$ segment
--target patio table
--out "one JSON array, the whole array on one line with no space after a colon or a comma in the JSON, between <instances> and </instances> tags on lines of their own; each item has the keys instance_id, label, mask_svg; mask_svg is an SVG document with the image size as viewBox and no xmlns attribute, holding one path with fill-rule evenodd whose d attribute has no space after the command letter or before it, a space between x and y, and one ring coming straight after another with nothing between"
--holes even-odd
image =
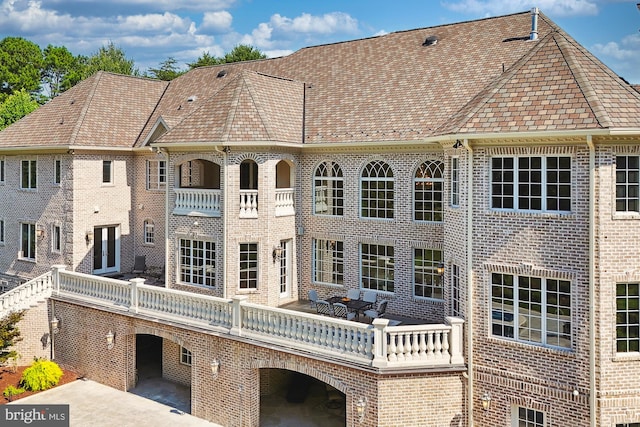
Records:
<instances>
[{"instance_id":1,"label":"patio table","mask_svg":"<svg viewBox=\"0 0 640 427\"><path fill-rule=\"evenodd\" d=\"M373 302L369 302L359 299L351 299L344 297L339 296L330 297L327 301L331 304L338 303L342 303L346 305L350 309L356 312L356 316L359 317L360 313L373 306Z\"/></svg>"}]
</instances>

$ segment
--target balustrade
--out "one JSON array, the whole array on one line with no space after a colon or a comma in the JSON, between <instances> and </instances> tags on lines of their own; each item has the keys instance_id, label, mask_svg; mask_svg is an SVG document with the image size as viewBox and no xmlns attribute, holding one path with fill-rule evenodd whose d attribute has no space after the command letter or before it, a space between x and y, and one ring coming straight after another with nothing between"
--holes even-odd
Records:
<instances>
[{"instance_id":1,"label":"balustrade","mask_svg":"<svg viewBox=\"0 0 640 427\"><path fill-rule=\"evenodd\" d=\"M275 189L275 216L286 216L295 215L294 198L295 192L293 188L285 188L281 189Z\"/></svg>"},{"instance_id":2,"label":"balustrade","mask_svg":"<svg viewBox=\"0 0 640 427\"><path fill-rule=\"evenodd\" d=\"M258 190L240 190L240 207L239 218L258 218Z\"/></svg>"},{"instance_id":3,"label":"balustrade","mask_svg":"<svg viewBox=\"0 0 640 427\"><path fill-rule=\"evenodd\" d=\"M221 215L221 190L217 189L189 188L174 188L176 196L175 205L173 213L177 215L192 215L218 217Z\"/></svg>"}]
</instances>

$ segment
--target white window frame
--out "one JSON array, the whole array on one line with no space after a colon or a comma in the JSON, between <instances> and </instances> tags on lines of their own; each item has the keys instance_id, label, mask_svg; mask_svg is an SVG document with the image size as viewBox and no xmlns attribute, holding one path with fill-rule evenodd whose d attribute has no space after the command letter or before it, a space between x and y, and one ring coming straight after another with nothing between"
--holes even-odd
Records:
<instances>
[{"instance_id":1,"label":"white window frame","mask_svg":"<svg viewBox=\"0 0 640 427\"><path fill-rule=\"evenodd\" d=\"M418 222L443 222L444 200L444 164L440 161L425 161L416 169L413 179L413 212L414 220Z\"/></svg>"},{"instance_id":2,"label":"white window frame","mask_svg":"<svg viewBox=\"0 0 640 427\"><path fill-rule=\"evenodd\" d=\"M512 406L511 417L511 427L546 427L546 415L544 412L529 408L524 407ZM539 418L543 418L540 420Z\"/></svg>"},{"instance_id":3,"label":"white window frame","mask_svg":"<svg viewBox=\"0 0 640 427\"><path fill-rule=\"evenodd\" d=\"M114 182L114 160L102 160L102 170L101 168L102 175L102 185L112 185Z\"/></svg>"},{"instance_id":4,"label":"white window frame","mask_svg":"<svg viewBox=\"0 0 640 427\"><path fill-rule=\"evenodd\" d=\"M62 176L62 166L61 159L57 158L53 160L53 184L55 185L59 185L61 184Z\"/></svg>"},{"instance_id":5,"label":"white window frame","mask_svg":"<svg viewBox=\"0 0 640 427\"><path fill-rule=\"evenodd\" d=\"M0 185L4 185L5 184L6 176L6 161L4 157L0 157Z\"/></svg>"},{"instance_id":6,"label":"white window frame","mask_svg":"<svg viewBox=\"0 0 640 427\"><path fill-rule=\"evenodd\" d=\"M461 304L461 297L460 274L460 269L459 265L455 264L451 264L450 272L451 276L451 315L455 317L462 317Z\"/></svg>"},{"instance_id":7,"label":"white window frame","mask_svg":"<svg viewBox=\"0 0 640 427\"><path fill-rule=\"evenodd\" d=\"M392 168L385 162L381 160L375 160L368 163L363 169L360 178L360 218L369 219L390 220L394 219L395 201L395 181ZM379 194L383 194L383 197L378 197Z\"/></svg>"},{"instance_id":8,"label":"white window frame","mask_svg":"<svg viewBox=\"0 0 640 427\"><path fill-rule=\"evenodd\" d=\"M146 167L146 186L147 190L164 190L166 186L167 173L166 160L147 160Z\"/></svg>"},{"instance_id":9,"label":"white window frame","mask_svg":"<svg viewBox=\"0 0 640 427\"><path fill-rule=\"evenodd\" d=\"M20 163L20 188L23 190L36 190L38 185L37 184L38 179L37 174L37 159L23 159ZM25 186L24 176L26 171L28 181ZM27 169L25 172L25 166Z\"/></svg>"},{"instance_id":10,"label":"white window frame","mask_svg":"<svg viewBox=\"0 0 640 427\"><path fill-rule=\"evenodd\" d=\"M324 161L315 169L313 184L313 214L318 215L335 216L339 217L344 215L344 179L341 167L336 162Z\"/></svg>"},{"instance_id":11,"label":"white window frame","mask_svg":"<svg viewBox=\"0 0 640 427\"><path fill-rule=\"evenodd\" d=\"M360 285L362 289L393 293L395 288L395 268L394 247L390 245L367 243L360 243Z\"/></svg>"},{"instance_id":12,"label":"white window frame","mask_svg":"<svg viewBox=\"0 0 640 427\"><path fill-rule=\"evenodd\" d=\"M239 244L239 281L238 286L240 291L253 291L258 289L259 277L258 278L259 270L259 251L258 253L259 245L255 242L244 242Z\"/></svg>"},{"instance_id":13,"label":"white window frame","mask_svg":"<svg viewBox=\"0 0 640 427\"><path fill-rule=\"evenodd\" d=\"M317 283L340 286L344 286L344 242L339 240L323 239L312 239L312 255L313 259L312 264L313 271L312 272L313 282Z\"/></svg>"},{"instance_id":14,"label":"white window frame","mask_svg":"<svg viewBox=\"0 0 640 427\"><path fill-rule=\"evenodd\" d=\"M616 158L615 183L615 212L620 213L628 212L635 213L640 213L640 156L624 155L618 155ZM621 163L624 159L624 165Z\"/></svg>"},{"instance_id":15,"label":"white window frame","mask_svg":"<svg viewBox=\"0 0 640 427\"><path fill-rule=\"evenodd\" d=\"M178 242L178 257L179 279L180 283L211 288L216 286L216 247L215 242L208 240L198 240L186 238L180 238Z\"/></svg>"},{"instance_id":16,"label":"white window frame","mask_svg":"<svg viewBox=\"0 0 640 427\"><path fill-rule=\"evenodd\" d=\"M450 171L450 207L460 207L460 160L459 156L451 156Z\"/></svg>"},{"instance_id":17,"label":"white window frame","mask_svg":"<svg viewBox=\"0 0 640 427\"><path fill-rule=\"evenodd\" d=\"M155 225L152 219L145 219L143 223L143 239L145 245L155 245Z\"/></svg>"},{"instance_id":18,"label":"white window frame","mask_svg":"<svg viewBox=\"0 0 640 427\"><path fill-rule=\"evenodd\" d=\"M572 158L566 154L556 156L495 156L490 159L490 208L499 211L508 211L542 213L571 213L572 195ZM561 161L568 160L569 164L568 168L558 166L554 168L550 163L554 158L558 165ZM569 195L559 195L564 191L568 191ZM540 162L538 166L531 164L538 160ZM569 205L561 209L560 204L565 204ZM528 181L520 178L525 177L532 178ZM565 180L568 173L568 182ZM540 179L535 179L538 174ZM501 162L500 166L496 162ZM553 176L557 177L554 181Z\"/></svg>"},{"instance_id":19,"label":"white window frame","mask_svg":"<svg viewBox=\"0 0 640 427\"><path fill-rule=\"evenodd\" d=\"M443 254L442 250L418 247L414 247L412 252L413 278L413 295L418 299L424 299L440 301L444 301L444 288L443 279L438 272L438 266L443 263Z\"/></svg>"},{"instance_id":20,"label":"white window frame","mask_svg":"<svg viewBox=\"0 0 640 427\"><path fill-rule=\"evenodd\" d=\"M492 272L490 276L491 302L491 307L489 311L490 334L494 337L546 347L568 350L572 348L573 310L572 298L574 290L570 280ZM539 294L536 298L533 294ZM539 311L535 310L539 305Z\"/></svg>"},{"instance_id":21,"label":"white window frame","mask_svg":"<svg viewBox=\"0 0 640 427\"><path fill-rule=\"evenodd\" d=\"M61 252L62 239L61 226L58 224L52 224L51 229L51 248L52 252L57 253Z\"/></svg>"},{"instance_id":22,"label":"white window frame","mask_svg":"<svg viewBox=\"0 0 640 427\"><path fill-rule=\"evenodd\" d=\"M638 318L640 315L640 309L636 308L640 302L640 283L636 282L620 282L616 284L616 330L615 337L617 354L629 355L628 354L636 355L640 354L640 337L634 337L635 333L630 333L630 330L637 330L640 326L637 322L631 322L629 318ZM621 350L621 345L625 345L625 349ZM625 323L619 320L625 318ZM624 287L625 293L620 292Z\"/></svg>"},{"instance_id":23,"label":"white window frame","mask_svg":"<svg viewBox=\"0 0 640 427\"><path fill-rule=\"evenodd\" d=\"M20 222L20 242L19 259L29 261L35 262L36 258L37 236L36 237L37 229L35 223L25 222ZM25 243L27 244L27 253L25 253ZM25 237L27 241L25 242Z\"/></svg>"},{"instance_id":24,"label":"white window frame","mask_svg":"<svg viewBox=\"0 0 640 427\"><path fill-rule=\"evenodd\" d=\"M180 346L180 364L188 366L192 366L192 355L191 351L190 351L184 347Z\"/></svg>"}]
</instances>

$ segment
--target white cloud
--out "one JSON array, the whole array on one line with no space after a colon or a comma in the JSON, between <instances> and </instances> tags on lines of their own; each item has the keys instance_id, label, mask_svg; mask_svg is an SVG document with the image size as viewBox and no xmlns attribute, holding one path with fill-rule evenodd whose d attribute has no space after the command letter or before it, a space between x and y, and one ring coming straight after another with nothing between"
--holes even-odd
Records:
<instances>
[{"instance_id":1,"label":"white cloud","mask_svg":"<svg viewBox=\"0 0 640 427\"><path fill-rule=\"evenodd\" d=\"M609 42L605 44L595 44L592 48L593 53L597 55L601 55L617 59L618 60L626 60L631 59L638 55L638 51L631 50L622 48L618 43L614 42Z\"/></svg>"},{"instance_id":2,"label":"white cloud","mask_svg":"<svg viewBox=\"0 0 640 427\"><path fill-rule=\"evenodd\" d=\"M534 7L538 7L546 15L558 17L573 16L596 15L598 12L597 0L462 0L455 2L442 1L441 5L455 12L470 14L494 16L529 10Z\"/></svg>"},{"instance_id":3,"label":"white cloud","mask_svg":"<svg viewBox=\"0 0 640 427\"><path fill-rule=\"evenodd\" d=\"M115 30L130 33L142 33L146 32L163 33L177 31L188 31L192 23L190 19L185 19L177 15L167 12L163 14L131 15L127 16L121 16L117 17Z\"/></svg>"},{"instance_id":4,"label":"white cloud","mask_svg":"<svg viewBox=\"0 0 640 427\"><path fill-rule=\"evenodd\" d=\"M200 28L200 30L211 30L216 32L220 32L229 31L231 28L232 20L233 20L232 16L229 12L225 11L220 11L218 12L205 12L203 18Z\"/></svg>"},{"instance_id":5,"label":"white cloud","mask_svg":"<svg viewBox=\"0 0 640 427\"><path fill-rule=\"evenodd\" d=\"M358 21L346 13L338 12L333 12L319 16L314 16L306 13L294 18L285 17L279 14L274 14L270 20L269 25L279 31L286 33L324 34L341 33L356 33L358 29Z\"/></svg>"}]
</instances>

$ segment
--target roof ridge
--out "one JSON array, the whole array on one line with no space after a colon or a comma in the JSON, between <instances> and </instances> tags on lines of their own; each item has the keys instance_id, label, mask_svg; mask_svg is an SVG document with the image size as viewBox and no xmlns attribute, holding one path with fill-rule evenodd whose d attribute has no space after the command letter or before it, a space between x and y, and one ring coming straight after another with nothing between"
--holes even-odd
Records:
<instances>
[{"instance_id":1,"label":"roof ridge","mask_svg":"<svg viewBox=\"0 0 640 427\"><path fill-rule=\"evenodd\" d=\"M217 92L215 93L220 93L224 88L228 88L234 81L236 84L236 86L233 90L233 97L230 104L230 107L227 113L221 140L225 141L228 140L231 134L235 117L237 113L240 96L244 82L243 74L244 70L241 70L239 74L231 81Z\"/></svg>"},{"instance_id":2,"label":"roof ridge","mask_svg":"<svg viewBox=\"0 0 640 427\"><path fill-rule=\"evenodd\" d=\"M86 117L94 96L96 92L101 79L104 73L103 71L97 71L93 76L88 79L94 78L95 82L93 85L86 98L86 100L75 126L71 134L69 141L69 145L73 145L81 129Z\"/></svg>"},{"instance_id":3,"label":"roof ridge","mask_svg":"<svg viewBox=\"0 0 640 427\"><path fill-rule=\"evenodd\" d=\"M243 70L241 73L244 82L247 88L248 93L256 110L262 124L265 129L270 140L275 137L276 133L271 129L270 122L267 117L265 119L266 112L263 112L263 108L258 100L257 91L250 82L248 78L245 77L245 75L249 74L248 70ZM263 75L265 77L271 77L269 76ZM282 79L286 80L293 81L288 79ZM250 73L258 75L252 72Z\"/></svg>"}]
</instances>

